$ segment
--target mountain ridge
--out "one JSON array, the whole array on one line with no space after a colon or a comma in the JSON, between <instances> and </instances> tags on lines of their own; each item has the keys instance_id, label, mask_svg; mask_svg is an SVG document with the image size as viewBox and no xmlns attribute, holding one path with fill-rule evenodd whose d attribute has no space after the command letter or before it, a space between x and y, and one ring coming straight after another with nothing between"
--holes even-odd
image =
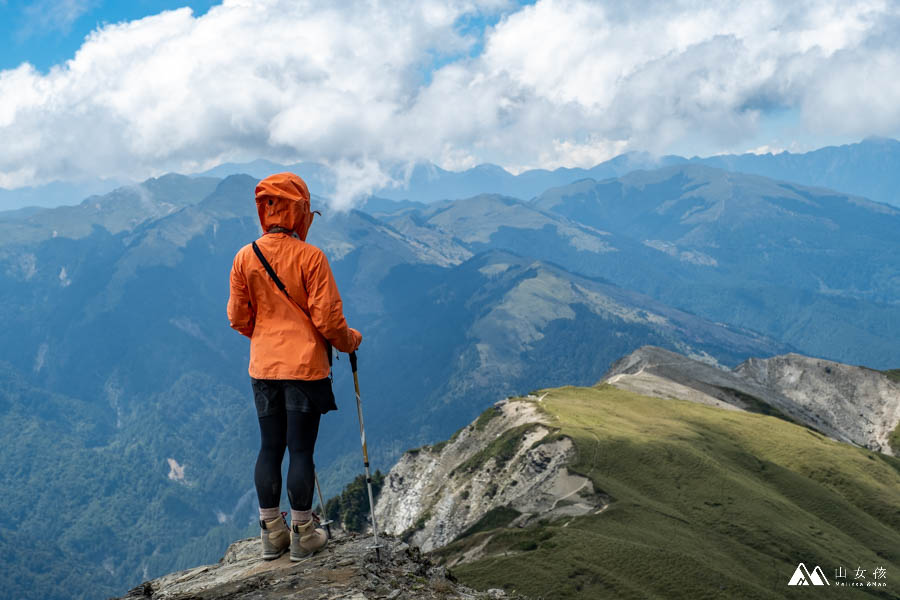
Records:
<instances>
[{"instance_id":1,"label":"mountain ridge","mask_svg":"<svg viewBox=\"0 0 900 600\"><path fill-rule=\"evenodd\" d=\"M762 359L750 358L730 370L724 370L660 348L642 347L613 364L601 381L621 389L661 398L677 397L720 407L730 407L773 415L806 426L834 439L891 455L900 454L900 448L893 448L888 440L891 432L900 427L900 385L879 371L805 356L794 353Z\"/></svg>"},{"instance_id":2,"label":"mountain ridge","mask_svg":"<svg viewBox=\"0 0 900 600\"><path fill-rule=\"evenodd\" d=\"M388 531L422 545L463 581L480 588L496 586L546 597L687 598L705 597L788 598L788 581L799 560L829 568L862 560L884 566L900 562L900 523L897 519L895 490L900 486L900 461L894 457L836 441L780 418L671 398L653 398L601 384L590 388L568 387L541 390L497 404L445 442L407 452L387 476L375 510L380 524ZM883 589L847 590L861 597L879 597ZM542 486L536 482L555 479L564 483Z\"/></svg>"}]
</instances>

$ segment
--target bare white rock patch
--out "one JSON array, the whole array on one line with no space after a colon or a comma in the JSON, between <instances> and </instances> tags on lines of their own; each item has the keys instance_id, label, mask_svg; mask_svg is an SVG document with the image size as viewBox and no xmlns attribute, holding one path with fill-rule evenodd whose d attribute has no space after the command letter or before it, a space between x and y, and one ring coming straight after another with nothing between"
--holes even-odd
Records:
<instances>
[{"instance_id":1,"label":"bare white rock patch","mask_svg":"<svg viewBox=\"0 0 900 600\"><path fill-rule=\"evenodd\" d=\"M179 463L173 458L167 458L167 461L170 468L168 475L168 479L175 481L185 483L185 466Z\"/></svg>"},{"instance_id":2,"label":"bare white rock patch","mask_svg":"<svg viewBox=\"0 0 900 600\"><path fill-rule=\"evenodd\" d=\"M574 456L574 444L567 438L555 438L545 416L537 408L538 398L503 401L495 406L496 414L489 420L483 418L462 429L447 444L407 452L389 473L375 510L378 523L387 534L407 536L410 543L429 551L448 544L494 509L507 508L519 513L510 526L524 527L538 519L549 519L587 514L596 511L607 503L605 496L597 491L590 480L569 471L567 466ZM512 455L503 461L494 456L480 455L498 438L523 425L527 426L518 435ZM478 553L471 551L462 560L474 559Z\"/></svg>"},{"instance_id":3,"label":"bare white rock patch","mask_svg":"<svg viewBox=\"0 0 900 600\"><path fill-rule=\"evenodd\" d=\"M45 342L38 347L33 366L33 372L37 374L41 371L45 363L48 350L49 350L49 345Z\"/></svg>"},{"instance_id":4,"label":"bare white rock patch","mask_svg":"<svg viewBox=\"0 0 900 600\"><path fill-rule=\"evenodd\" d=\"M62 287L68 287L72 282L67 273L66 267L62 266L60 271L58 275L59 280Z\"/></svg>"}]
</instances>

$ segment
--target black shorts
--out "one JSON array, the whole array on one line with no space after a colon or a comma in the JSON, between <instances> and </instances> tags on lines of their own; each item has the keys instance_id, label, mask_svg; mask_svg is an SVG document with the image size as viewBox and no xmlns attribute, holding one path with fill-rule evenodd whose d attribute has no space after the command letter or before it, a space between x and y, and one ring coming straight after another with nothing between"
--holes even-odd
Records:
<instances>
[{"instance_id":1,"label":"black shorts","mask_svg":"<svg viewBox=\"0 0 900 600\"><path fill-rule=\"evenodd\" d=\"M253 392L258 417L262 417L282 413L286 411L323 414L329 411L337 409L330 378L309 381L305 380L271 380L251 378Z\"/></svg>"}]
</instances>

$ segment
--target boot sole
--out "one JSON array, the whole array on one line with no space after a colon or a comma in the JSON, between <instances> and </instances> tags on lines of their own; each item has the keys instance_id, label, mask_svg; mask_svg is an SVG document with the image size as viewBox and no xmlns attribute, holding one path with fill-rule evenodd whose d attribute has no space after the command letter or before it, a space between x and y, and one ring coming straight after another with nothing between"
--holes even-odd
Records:
<instances>
[{"instance_id":1,"label":"boot sole","mask_svg":"<svg viewBox=\"0 0 900 600\"><path fill-rule=\"evenodd\" d=\"M267 561L274 560L280 557L290 550L286 548L276 553L263 554L262 558Z\"/></svg>"},{"instance_id":2,"label":"boot sole","mask_svg":"<svg viewBox=\"0 0 900 600\"><path fill-rule=\"evenodd\" d=\"M301 555L297 555L292 553L290 556L290 560L293 562L297 562L309 557L313 555L322 550L325 546L323 545L322 547L312 551L306 553Z\"/></svg>"}]
</instances>

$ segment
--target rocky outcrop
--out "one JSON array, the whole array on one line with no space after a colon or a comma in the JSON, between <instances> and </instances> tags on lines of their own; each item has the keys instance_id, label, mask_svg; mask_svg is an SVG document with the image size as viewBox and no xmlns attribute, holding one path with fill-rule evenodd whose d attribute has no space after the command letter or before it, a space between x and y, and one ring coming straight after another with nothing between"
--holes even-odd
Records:
<instances>
[{"instance_id":1,"label":"rocky outcrop","mask_svg":"<svg viewBox=\"0 0 900 600\"><path fill-rule=\"evenodd\" d=\"M772 414L810 427L834 439L889 454L896 454L887 439L900 421L900 385L879 371L793 354L764 359L749 359L732 370L716 367L661 348L645 346L616 362L604 376L602 381L619 388L650 396L688 400L731 409Z\"/></svg>"},{"instance_id":2,"label":"rocky outcrop","mask_svg":"<svg viewBox=\"0 0 900 600\"><path fill-rule=\"evenodd\" d=\"M818 429L834 431L848 441L888 454L898 454L897 449L890 446L887 438L900 422L900 385L879 371L795 354L790 354L766 359L750 359L735 368L734 373L743 379L778 393L789 399L795 412L801 415L805 422Z\"/></svg>"},{"instance_id":3,"label":"rocky outcrop","mask_svg":"<svg viewBox=\"0 0 900 600\"><path fill-rule=\"evenodd\" d=\"M540 409L540 398L529 397L500 402L453 436L448 442L407 452L388 474L376 507L376 520L387 533L401 536L426 551L446 545L484 520L510 526L526 526L534 520L603 511L609 500L595 489L591 481L569 471L567 466L574 452L573 444L568 438L556 436Z\"/></svg>"},{"instance_id":4,"label":"rocky outcrop","mask_svg":"<svg viewBox=\"0 0 900 600\"><path fill-rule=\"evenodd\" d=\"M203 566L167 575L136 587L119 600L227 600L246 599L263 600L289 598L300 600L388 600L513 599L525 600L518 596L511 596L500 590L476 591L458 584L444 567L435 566L416 548L393 538L382 539L383 546L377 555L370 547L373 538L349 534L338 534L323 551L299 562L291 562L286 554L273 562L260 559L260 540L256 538L242 540L232 544L218 564Z\"/></svg>"}]
</instances>

